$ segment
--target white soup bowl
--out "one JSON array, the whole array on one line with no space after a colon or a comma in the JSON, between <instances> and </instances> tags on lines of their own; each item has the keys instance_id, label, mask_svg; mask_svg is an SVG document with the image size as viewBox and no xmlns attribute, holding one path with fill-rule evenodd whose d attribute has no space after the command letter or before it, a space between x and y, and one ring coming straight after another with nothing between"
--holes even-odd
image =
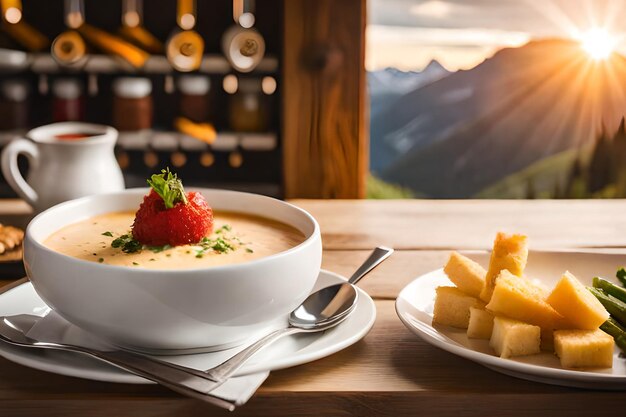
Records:
<instances>
[{"instance_id":1,"label":"white soup bowl","mask_svg":"<svg viewBox=\"0 0 626 417\"><path fill-rule=\"evenodd\" d=\"M309 295L319 274L322 253L321 234L316 220L307 212L283 201L255 194L211 189L199 189L214 210L256 215L286 223L305 234L305 240L293 248L267 257L242 263L193 269L157 270L108 265L74 258L52 250L43 244L47 237L65 226L108 212L136 211L148 189L132 189L116 193L91 196L59 204L37 215L27 227L24 245L24 259L26 271L36 291L49 306L65 319L83 329L118 345L149 351L198 349L215 350L231 347L242 342L255 332L285 322L287 315Z\"/></svg>"}]
</instances>

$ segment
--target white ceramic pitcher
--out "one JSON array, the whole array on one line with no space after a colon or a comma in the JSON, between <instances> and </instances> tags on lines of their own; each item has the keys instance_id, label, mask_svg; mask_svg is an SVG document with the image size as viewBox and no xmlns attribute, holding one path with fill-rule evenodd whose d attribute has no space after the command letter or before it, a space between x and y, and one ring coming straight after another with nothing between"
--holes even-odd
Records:
<instances>
[{"instance_id":1,"label":"white ceramic pitcher","mask_svg":"<svg viewBox=\"0 0 626 417\"><path fill-rule=\"evenodd\" d=\"M33 129L26 134L27 139L18 138L14 140L3 150L1 160L3 174L8 184L38 212L64 201L89 195L119 191L125 189L122 173L114 155L114 147L118 134L117 130L108 126L74 122L64 122L44 126ZM29 173L26 180L18 169L18 154L24 154L29 162ZM89 136L82 139L59 139L59 135L72 135L83 134Z\"/></svg>"}]
</instances>

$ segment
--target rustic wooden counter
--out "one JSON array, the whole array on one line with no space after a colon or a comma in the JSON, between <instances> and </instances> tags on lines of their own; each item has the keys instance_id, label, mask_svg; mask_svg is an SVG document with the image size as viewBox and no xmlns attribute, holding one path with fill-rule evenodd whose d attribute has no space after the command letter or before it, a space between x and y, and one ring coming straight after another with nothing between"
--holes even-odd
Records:
<instances>
[{"instance_id":1,"label":"rustic wooden counter","mask_svg":"<svg viewBox=\"0 0 626 417\"><path fill-rule=\"evenodd\" d=\"M496 230L520 231L529 235L532 247L626 248L626 201L339 201L295 200L296 204L310 211L319 221L323 233L324 251L323 268L349 275L374 246L382 244L399 249L394 255L359 284L375 299L378 316L372 331L360 342L330 357L297 367L273 373L248 404L234 412L239 416L436 415L527 416L536 413L543 415L623 415L623 393L565 388L529 382L502 375L428 345L403 326L395 314L394 299L403 286L420 274L441 266L450 249L488 250ZM101 383L40 372L0 359L0 416L196 416L229 414L205 404L180 396L160 387ZM22 221L28 210L20 201L0 201L0 220Z\"/></svg>"}]
</instances>

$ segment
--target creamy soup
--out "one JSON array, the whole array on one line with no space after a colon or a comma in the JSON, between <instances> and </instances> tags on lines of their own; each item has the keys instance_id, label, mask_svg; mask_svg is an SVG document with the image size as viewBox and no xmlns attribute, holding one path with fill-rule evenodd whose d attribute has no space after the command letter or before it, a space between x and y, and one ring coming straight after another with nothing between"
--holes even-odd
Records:
<instances>
[{"instance_id":1,"label":"creamy soup","mask_svg":"<svg viewBox=\"0 0 626 417\"><path fill-rule=\"evenodd\" d=\"M66 226L53 234L45 240L44 245L55 251L77 258L105 264L154 269L182 269L199 268L244 262L261 258L287 250L306 240L304 234L292 227L283 223L261 217L228 212L214 212L214 232L197 245L189 245L173 247L134 247L131 253L124 252L122 244L130 238L130 229L134 219L134 212L115 212L97 216Z\"/></svg>"}]
</instances>

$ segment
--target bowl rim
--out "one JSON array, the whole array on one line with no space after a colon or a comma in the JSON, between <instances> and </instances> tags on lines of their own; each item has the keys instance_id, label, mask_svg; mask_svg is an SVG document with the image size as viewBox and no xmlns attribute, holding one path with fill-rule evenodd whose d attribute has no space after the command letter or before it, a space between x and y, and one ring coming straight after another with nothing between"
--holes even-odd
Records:
<instances>
[{"instance_id":1,"label":"bowl rim","mask_svg":"<svg viewBox=\"0 0 626 417\"><path fill-rule=\"evenodd\" d=\"M66 201L53 206L36 215L27 225L24 240L24 261L26 261L29 252L27 248L31 243L37 250L78 265L109 269L113 272L117 271L140 275L177 275L186 274L191 275L203 272L228 272L244 268L260 266L292 254L292 253L304 250L315 243L317 239L321 240L321 236L319 224L313 216L305 210L285 201L275 198L260 194L214 188L188 187L188 191L214 191L232 194L247 195L258 197L275 201L297 211L313 224L313 232L301 243L284 251L260 258L237 263L195 268L174 269L140 268L118 265L102 264L73 257L48 248L32 236L32 229L41 218L48 215L55 210L69 206L80 205L94 198L103 198L117 196L125 194L140 194L145 195L150 188L131 188L116 192L99 194L88 196ZM73 223L68 223L56 229L53 233Z\"/></svg>"}]
</instances>

